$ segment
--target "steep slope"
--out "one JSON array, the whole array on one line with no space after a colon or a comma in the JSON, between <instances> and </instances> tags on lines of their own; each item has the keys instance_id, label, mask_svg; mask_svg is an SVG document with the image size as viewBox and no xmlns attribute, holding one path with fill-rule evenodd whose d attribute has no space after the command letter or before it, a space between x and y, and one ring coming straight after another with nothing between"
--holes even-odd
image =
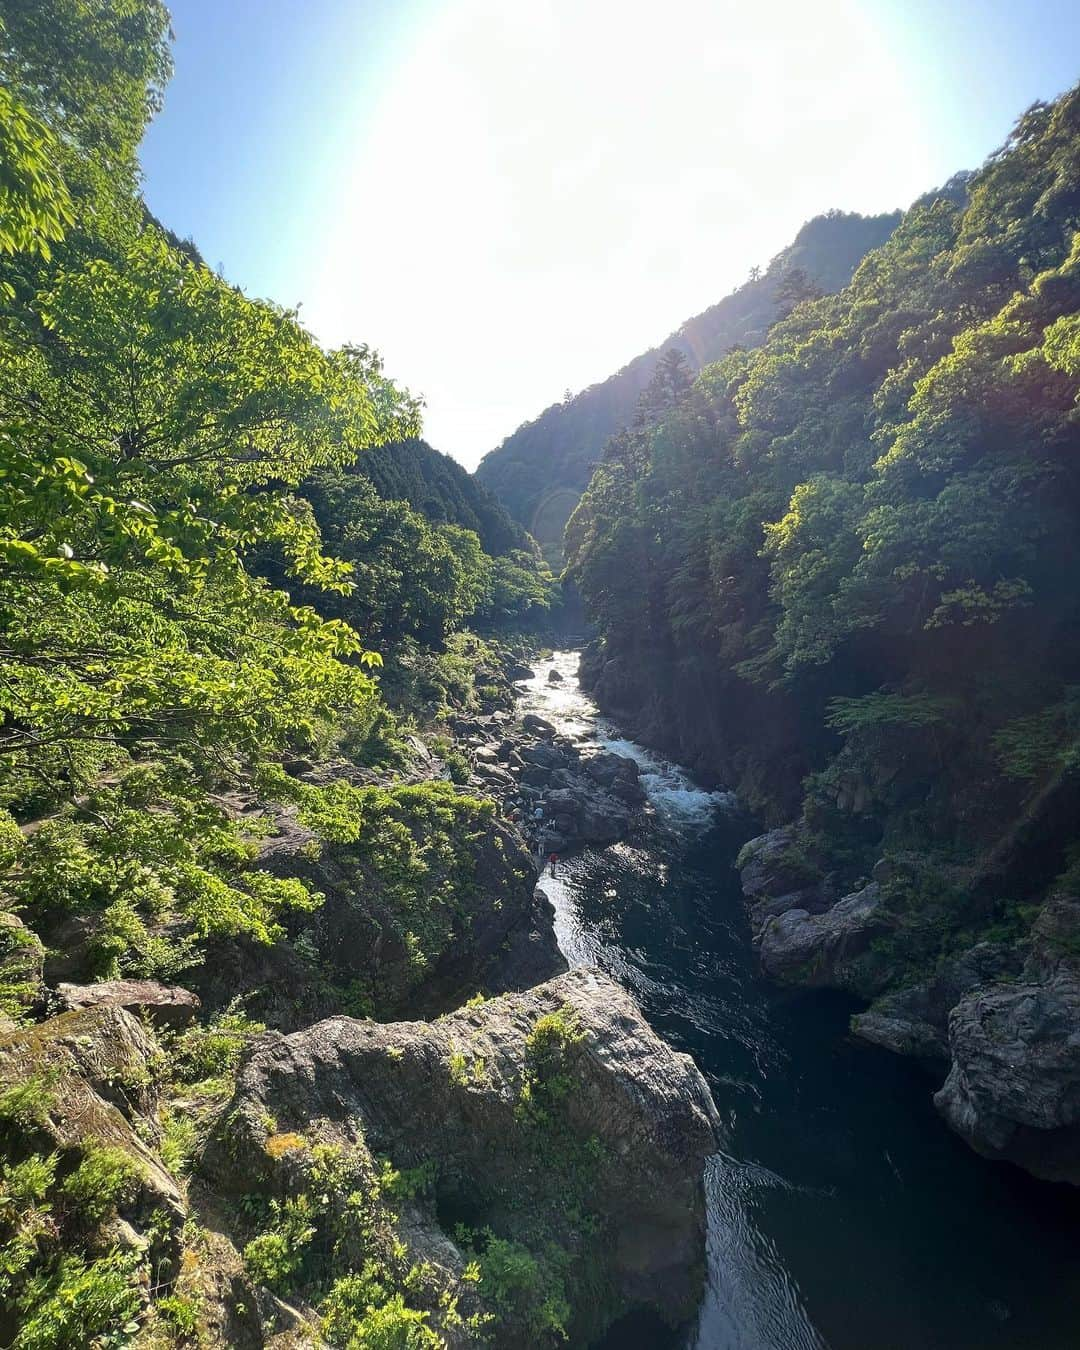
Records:
<instances>
[{"instance_id":1,"label":"steep slope","mask_svg":"<svg viewBox=\"0 0 1080 1350\"><path fill-rule=\"evenodd\" d=\"M438 451L421 439L410 439L375 448L354 465L352 470L370 480L380 497L388 501L407 501L412 508L434 523L456 525L476 533L485 552L494 557L531 546L526 530L512 518L501 502L479 481L448 455Z\"/></svg>"},{"instance_id":2,"label":"steep slope","mask_svg":"<svg viewBox=\"0 0 1080 1350\"><path fill-rule=\"evenodd\" d=\"M766 973L791 984L844 987L877 1003L856 1028L866 1039L937 1062L949 1077L936 1102L951 1124L979 1149L1055 1176L1080 1179L1077 954L1080 949L1080 607L1080 88L1052 104L1032 107L963 193L944 192L920 201L841 293L798 304L757 350L734 353L710 368L661 419L611 443L568 530L571 572L602 635L586 667L599 702L635 730L741 794L773 829L744 853L744 883ZM1021 1059L1031 1075L1017 1088Z\"/></svg>"},{"instance_id":3,"label":"steep slope","mask_svg":"<svg viewBox=\"0 0 1080 1350\"><path fill-rule=\"evenodd\" d=\"M885 241L900 219L899 213L869 217L834 211L807 222L790 246L775 257L764 274L750 279L733 293L689 321L658 346L638 356L610 378L545 411L536 419L521 426L482 460L476 476L537 539L552 566L561 565L563 528L584 490L608 437L630 422L640 395L649 383L664 352L672 348L683 352L694 371L717 359L733 346L757 346L777 314L777 289L784 275L801 268L810 280L828 293L845 286L864 254Z\"/></svg>"}]
</instances>

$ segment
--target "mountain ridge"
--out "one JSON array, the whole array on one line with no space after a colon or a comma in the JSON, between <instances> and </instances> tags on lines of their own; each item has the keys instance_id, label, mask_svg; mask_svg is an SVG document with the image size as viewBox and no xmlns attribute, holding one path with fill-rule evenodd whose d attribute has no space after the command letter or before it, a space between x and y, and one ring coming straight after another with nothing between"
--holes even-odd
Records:
<instances>
[{"instance_id":1,"label":"mountain ridge","mask_svg":"<svg viewBox=\"0 0 1080 1350\"><path fill-rule=\"evenodd\" d=\"M629 422L664 353L673 347L681 351L695 372L735 346L757 346L776 317L777 289L784 277L799 268L821 289L832 292L843 288L866 253L885 242L902 217L899 211L870 216L831 210L802 225L791 244L772 259L767 268L706 309L688 319L663 342L638 355L606 379L545 410L521 426L485 456L473 475L503 503L510 515L538 540L549 563L562 565L562 530L588 483L606 439Z\"/></svg>"}]
</instances>

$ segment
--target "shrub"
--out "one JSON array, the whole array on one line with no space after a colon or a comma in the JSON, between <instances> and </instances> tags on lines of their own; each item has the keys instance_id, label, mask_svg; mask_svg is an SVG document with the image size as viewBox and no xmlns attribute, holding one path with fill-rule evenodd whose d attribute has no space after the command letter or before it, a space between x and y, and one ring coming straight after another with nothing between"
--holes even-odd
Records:
<instances>
[{"instance_id":1,"label":"shrub","mask_svg":"<svg viewBox=\"0 0 1080 1350\"><path fill-rule=\"evenodd\" d=\"M111 1215L119 1205L129 1201L134 1197L139 1177L139 1168L129 1155L119 1148L94 1146L90 1148L77 1168L63 1183L60 1190L65 1205L83 1222L91 1225L99 1223Z\"/></svg>"},{"instance_id":2,"label":"shrub","mask_svg":"<svg viewBox=\"0 0 1080 1350\"><path fill-rule=\"evenodd\" d=\"M139 1329L134 1320L143 1303L136 1281L139 1261L135 1253L114 1251L101 1259L88 1263L78 1256L65 1256L50 1270L31 1277L18 1301L20 1325L11 1344L12 1350L80 1350L88 1346L120 1345Z\"/></svg>"},{"instance_id":3,"label":"shrub","mask_svg":"<svg viewBox=\"0 0 1080 1350\"><path fill-rule=\"evenodd\" d=\"M245 1264L255 1280L278 1292L286 1291L295 1283L305 1261L308 1247L316 1232L313 1220L315 1210L309 1198L303 1195L285 1200L283 1205L275 1200L270 1203L273 1216L272 1229L259 1235L246 1245L243 1254Z\"/></svg>"},{"instance_id":4,"label":"shrub","mask_svg":"<svg viewBox=\"0 0 1080 1350\"><path fill-rule=\"evenodd\" d=\"M550 1243L540 1259L522 1244L495 1236L488 1228L477 1236L481 1249L478 1259L480 1274L479 1288L502 1317L521 1321L536 1338L545 1337L553 1334L564 1339L571 1310L566 1294L564 1275L569 1262L568 1253Z\"/></svg>"},{"instance_id":5,"label":"shrub","mask_svg":"<svg viewBox=\"0 0 1080 1350\"><path fill-rule=\"evenodd\" d=\"M446 1343L428 1324L429 1313L408 1307L400 1293L395 1293L385 1303L368 1305L361 1316L343 1317L339 1312L333 1324L333 1335L324 1332L332 1345L346 1347L350 1350L437 1350ZM344 1339L333 1339L344 1334Z\"/></svg>"}]
</instances>

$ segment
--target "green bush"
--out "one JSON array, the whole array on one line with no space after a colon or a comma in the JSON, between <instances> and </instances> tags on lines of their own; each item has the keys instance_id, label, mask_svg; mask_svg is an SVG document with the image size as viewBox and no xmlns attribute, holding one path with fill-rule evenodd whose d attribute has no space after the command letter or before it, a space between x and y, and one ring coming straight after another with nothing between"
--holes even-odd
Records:
<instances>
[{"instance_id":1,"label":"green bush","mask_svg":"<svg viewBox=\"0 0 1080 1350\"><path fill-rule=\"evenodd\" d=\"M135 1319L142 1306L142 1295L137 1284L139 1258L132 1252L114 1252L91 1263L76 1255L62 1257L54 1268L30 1278L18 1300L19 1327L11 1344L13 1350L83 1350L90 1346L121 1346L139 1329Z\"/></svg>"},{"instance_id":2,"label":"green bush","mask_svg":"<svg viewBox=\"0 0 1080 1350\"><path fill-rule=\"evenodd\" d=\"M76 1169L62 1184L60 1192L64 1205L78 1222L92 1226L101 1222L115 1212L118 1206L130 1201L136 1193L140 1173L137 1165L129 1155L119 1148L94 1146L89 1149Z\"/></svg>"},{"instance_id":3,"label":"green bush","mask_svg":"<svg viewBox=\"0 0 1080 1350\"><path fill-rule=\"evenodd\" d=\"M565 1340L571 1311L566 1291L565 1278L570 1262L569 1254L554 1244L548 1244L542 1256L537 1256L520 1243L498 1237L488 1228L471 1237L478 1251L477 1259L480 1272L479 1288L501 1317L523 1323L536 1338L554 1335Z\"/></svg>"}]
</instances>

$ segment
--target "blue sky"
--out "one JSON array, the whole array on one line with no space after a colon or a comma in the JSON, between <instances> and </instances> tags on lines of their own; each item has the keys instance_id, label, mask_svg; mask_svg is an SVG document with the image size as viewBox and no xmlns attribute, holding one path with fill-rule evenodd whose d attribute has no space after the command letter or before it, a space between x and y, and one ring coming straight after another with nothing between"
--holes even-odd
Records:
<instances>
[{"instance_id":1,"label":"blue sky","mask_svg":"<svg viewBox=\"0 0 1080 1350\"><path fill-rule=\"evenodd\" d=\"M1080 4L1056 0L640 0L173 0L176 75L141 151L150 209L248 293L296 306L321 342L366 341L383 352L390 373L425 399L427 438L471 467L509 432L563 394L602 378L726 293L788 242L804 219L828 208L889 211L992 151L1030 101L1059 93L1080 78Z\"/></svg>"}]
</instances>

